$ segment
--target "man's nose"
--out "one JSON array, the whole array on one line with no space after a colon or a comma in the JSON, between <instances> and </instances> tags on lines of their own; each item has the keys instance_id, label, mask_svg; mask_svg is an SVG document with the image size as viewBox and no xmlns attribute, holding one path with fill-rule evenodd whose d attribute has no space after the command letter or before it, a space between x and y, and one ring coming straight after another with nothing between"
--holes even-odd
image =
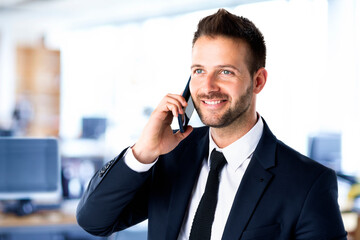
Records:
<instances>
[{"instance_id":1,"label":"man's nose","mask_svg":"<svg viewBox=\"0 0 360 240\"><path fill-rule=\"evenodd\" d=\"M209 92L219 91L218 79L216 75L217 74L212 73L208 73L210 74L207 74L205 79L204 80L204 86L203 84L204 91Z\"/></svg>"}]
</instances>

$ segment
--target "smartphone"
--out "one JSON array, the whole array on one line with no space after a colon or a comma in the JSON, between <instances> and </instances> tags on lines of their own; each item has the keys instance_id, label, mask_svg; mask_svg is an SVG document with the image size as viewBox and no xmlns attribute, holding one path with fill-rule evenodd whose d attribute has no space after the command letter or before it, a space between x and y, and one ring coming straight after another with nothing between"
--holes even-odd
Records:
<instances>
[{"instance_id":1,"label":"smartphone","mask_svg":"<svg viewBox=\"0 0 360 240\"><path fill-rule=\"evenodd\" d=\"M186 108L184 110L184 114L179 114L178 118L179 128L180 132L185 132L191 117L194 110L194 105L191 96L190 89L189 84L190 86L191 77L191 75L184 90L184 91L182 95L184 97L188 104Z\"/></svg>"}]
</instances>

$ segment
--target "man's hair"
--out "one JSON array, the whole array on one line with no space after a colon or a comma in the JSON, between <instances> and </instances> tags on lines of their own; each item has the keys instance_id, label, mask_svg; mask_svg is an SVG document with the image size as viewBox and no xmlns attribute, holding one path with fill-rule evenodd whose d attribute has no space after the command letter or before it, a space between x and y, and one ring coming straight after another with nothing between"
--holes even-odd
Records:
<instances>
[{"instance_id":1,"label":"man's hair","mask_svg":"<svg viewBox=\"0 0 360 240\"><path fill-rule=\"evenodd\" d=\"M216 13L208 16L199 21L197 30L194 34L193 43L192 41L193 46L200 36L205 36L214 37L219 36L223 36L231 38L235 40L243 40L248 44L249 48L248 55L246 59L248 66L248 70L252 76L256 71L262 67L265 67L266 55L266 47L263 35L255 25L251 21L246 18L235 15L229 12L224 9L219 9Z\"/></svg>"}]
</instances>

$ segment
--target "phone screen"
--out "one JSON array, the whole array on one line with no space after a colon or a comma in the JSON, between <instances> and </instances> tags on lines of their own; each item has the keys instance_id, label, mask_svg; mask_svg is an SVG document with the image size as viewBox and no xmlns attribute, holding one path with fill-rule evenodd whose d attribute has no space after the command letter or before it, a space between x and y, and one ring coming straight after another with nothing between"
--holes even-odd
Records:
<instances>
[{"instance_id":1,"label":"phone screen","mask_svg":"<svg viewBox=\"0 0 360 240\"><path fill-rule=\"evenodd\" d=\"M184 90L184 91L182 95L185 99L187 101L188 105L185 109L185 114L179 114L178 118L179 128L180 132L185 132L186 130L186 128L189 122L191 117L194 110L194 105L191 96L190 89L189 84L190 86L191 75Z\"/></svg>"}]
</instances>

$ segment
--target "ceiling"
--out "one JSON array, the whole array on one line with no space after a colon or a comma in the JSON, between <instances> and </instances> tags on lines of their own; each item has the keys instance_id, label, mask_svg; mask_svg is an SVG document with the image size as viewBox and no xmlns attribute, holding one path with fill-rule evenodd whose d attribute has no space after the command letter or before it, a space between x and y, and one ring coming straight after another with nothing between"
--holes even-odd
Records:
<instances>
[{"instance_id":1,"label":"ceiling","mask_svg":"<svg viewBox=\"0 0 360 240\"><path fill-rule=\"evenodd\" d=\"M202 10L214 8L236 6L241 4L257 2L267 0L163 0L63 0L0 0L0 31L9 30L17 32L30 33L45 33L49 31L88 27L105 24L119 24L134 21L141 21L148 18L181 14L198 10Z\"/></svg>"}]
</instances>

